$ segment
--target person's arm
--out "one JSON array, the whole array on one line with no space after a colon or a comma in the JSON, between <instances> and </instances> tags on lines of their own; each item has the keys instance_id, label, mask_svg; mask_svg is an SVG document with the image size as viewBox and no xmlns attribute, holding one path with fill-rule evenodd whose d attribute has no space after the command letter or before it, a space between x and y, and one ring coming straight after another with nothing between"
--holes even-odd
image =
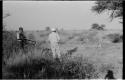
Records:
<instances>
[{"instance_id":1,"label":"person's arm","mask_svg":"<svg viewBox=\"0 0 125 80\"><path fill-rule=\"evenodd\" d=\"M58 44L60 41L60 37L57 33Z\"/></svg>"},{"instance_id":2,"label":"person's arm","mask_svg":"<svg viewBox=\"0 0 125 80\"><path fill-rule=\"evenodd\" d=\"M17 41L19 38L19 33L17 33Z\"/></svg>"},{"instance_id":3,"label":"person's arm","mask_svg":"<svg viewBox=\"0 0 125 80\"><path fill-rule=\"evenodd\" d=\"M60 39L59 34L57 32L57 38L59 42Z\"/></svg>"},{"instance_id":4,"label":"person's arm","mask_svg":"<svg viewBox=\"0 0 125 80\"><path fill-rule=\"evenodd\" d=\"M20 41L20 35L17 31L17 40Z\"/></svg>"},{"instance_id":5,"label":"person's arm","mask_svg":"<svg viewBox=\"0 0 125 80\"><path fill-rule=\"evenodd\" d=\"M48 43L50 43L50 33L47 40Z\"/></svg>"}]
</instances>

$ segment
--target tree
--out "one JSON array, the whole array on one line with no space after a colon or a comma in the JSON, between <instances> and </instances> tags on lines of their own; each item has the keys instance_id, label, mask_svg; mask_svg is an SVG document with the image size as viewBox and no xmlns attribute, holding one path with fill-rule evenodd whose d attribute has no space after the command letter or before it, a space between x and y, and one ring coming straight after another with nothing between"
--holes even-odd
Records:
<instances>
[{"instance_id":1,"label":"tree","mask_svg":"<svg viewBox=\"0 0 125 80\"><path fill-rule=\"evenodd\" d=\"M111 22L114 18L118 18L122 19L123 17L123 1L121 0L101 0L99 1L100 0L96 1L95 6L92 7L92 11L97 12L99 14L104 12L107 11L111 12L110 16L111 20ZM122 23L121 21L120 23Z\"/></svg>"},{"instance_id":2,"label":"tree","mask_svg":"<svg viewBox=\"0 0 125 80\"><path fill-rule=\"evenodd\" d=\"M92 25L92 29L98 29L99 28L99 24L95 23L93 24Z\"/></svg>"},{"instance_id":3,"label":"tree","mask_svg":"<svg viewBox=\"0 0 125 80\"><path fill-rule=\"evenodd\" d=\"M101 25L100 26L100 30L104 30L106 26L103 24Z\"/></svg>"},{"instance_id":4,"label":"tree","mask_svg":"<svg viewBox=\"0 0 125 80\"><path fill-rule=\"evenodd\" d=\"M104 28L105 26L103 23L100 27Z\"/></svg>"},{"instance_id":5,"label":"tree","mask_svg":"<svg viewBox=\"0 0 125 80\"><path fill-rule=\"evenodd\" d=\"M93 25L92 23L92 28L90 29L99 30L104 30L105 26L104 24L100 25L96 23L94 23Z\"/></svg>"}]
</instances>

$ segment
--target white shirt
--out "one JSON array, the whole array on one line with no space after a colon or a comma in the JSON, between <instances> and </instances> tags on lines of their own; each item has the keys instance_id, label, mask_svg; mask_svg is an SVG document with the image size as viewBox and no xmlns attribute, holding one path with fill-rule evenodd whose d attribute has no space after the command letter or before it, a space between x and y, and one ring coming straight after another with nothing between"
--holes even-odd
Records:
<instances>
[{"instance_id":1,"label":"white shirt","mask_svg":"<svg viewBox=\"0 0 125 80\"><path fill-rule=\"evenodd\" d=\"M17 39L21 39L19 37L19 32L17 32Z\"/></svg>"},{"instance_id":2,"label":"white shirt","mask_svg":"<svg viewBox=\"0 0 125 80\"><path fill-rule=\"evenodd\" d=\"M55 43L59 42L60 38L58 34L59 33L53 32L49 34L49 40L51 43Z\"/></svg>"}]
</instances>

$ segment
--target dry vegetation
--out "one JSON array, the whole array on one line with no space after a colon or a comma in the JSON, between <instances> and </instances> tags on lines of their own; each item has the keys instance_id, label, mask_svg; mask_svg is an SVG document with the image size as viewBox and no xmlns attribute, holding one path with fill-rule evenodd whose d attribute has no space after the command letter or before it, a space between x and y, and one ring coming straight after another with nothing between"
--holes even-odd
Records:
<instances>
[{"instance_id":1,"label":"dry vegetation","mask_svg":"<svg viewBox=\"0 0 125 80\"><path fill-rule=\"evenodd\" d=\"M122 78L122 64L123 66L122 60L123 56L122 55L122 47L123 49L122 42L122 35L118 33L116 34L112 33L112 34L107 31L101 31L103 32L95 31L60 31L59 34L61 38L60 47L61 51L61 55L62 61L60 62L57 61L52 58L52 53L50 49L49 44L46 40L47 40L48 32L44 31L35 32L37 31L30 32L26 32L27 36L30 39L35 40L37 41L37 45L33 46L26 46L26 52L21 51L18 46L18 42L16 41L15 32L9 32L5 31L4 33L3 31L3 56L2 73L3 73L2 77L6 79L10 78L13 79L30 79L28 78L37 79L48 79L46 78L53 79L55 78L60 79L60 78L67 79L75 78L84 79L92 79L101 78L103 79L106 73L106 70L111 69L113 70L116 79L117 78ZM103 39L100 44L102 44L102 47L98 47L98 43L100 42L100 39Z\"/></svg>"}]
</instances>

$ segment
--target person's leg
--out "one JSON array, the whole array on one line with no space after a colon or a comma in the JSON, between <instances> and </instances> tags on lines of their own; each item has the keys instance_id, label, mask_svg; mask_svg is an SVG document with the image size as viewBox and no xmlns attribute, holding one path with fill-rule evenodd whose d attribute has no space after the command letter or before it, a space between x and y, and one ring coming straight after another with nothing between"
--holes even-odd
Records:
<instances>
[{"instance_id":1,"label":"person's leg","mask_svg":"<svg viewBox=\"0 0 125 80\"><path fill-rule=\"evenodd\" d=\"M61 58L60 51L58 43L55 43L56 55L56 61L60 62L61 60L62 62Z\"/></svg>"},{"instance_id":2,"label":"person's leg","mask_svg":"<svg viewBox=\"0 0 125 80\"><path fill-rule=\"evenodd\" d=\"M20 41L20 48L23 49L23 43L24 42Z\"/></svg>"},{"instance_id":3,"label":"person's leg","mask_svg":"<svg viewBox=\"0 0 125 80\"><path fill-rule=\"evenodd\" d=\"M24 54L26 54L28 49L23 46L25 46L25 42L26 41L22 40L22 50Z\"/></svg>"},{"instance_id":4,"label":"person's leg","mask_svg":"<svg viewBox=\"0 0 125 80\"><path fill-rule=\"evenodd\" d=\"M52 53L54 59L56 56L56 54L54 44L51 44L51 48L53 55Z\"/></svg>"},{"instance_id":5,"label":"person's leg","mask_svg":"<svg viewBox=\"0 0 125 80\"><path fill-rule=\"evenodd\" d=\"M58 57L59 59L61 57L60 53L60 49L58 43L56 43L56 54Z\"/></svg>"},{"instance_id":6,"label":"person's leg","mask_svg":"<svg viewBox=\"0 0 125 80\"><path fill-rule=\"evenodd\" d=\"M24 44L25 44L23 40L22 42L22 47L24 50Z\"/></svg>"},{"instance_id":7,"label":"person's leg","mask_svg":"<svg viewBox=\"0 0 125 80\"><path fill-rule=\"evenodd\" d=\"M19 42L19 48L21 48L21 41L17 41Z\"/></svg>"},{"instance_id":8,"label":"person's leg","mask_svg":"<svg viewBox=\"0 0 125 80\"><path fill-rule=\"evenodd\" d=\"M20 55L23 54L23 45L21 39L19 42L19 46L20 52L19 53Z\"/></svg>"}]
</instances>

